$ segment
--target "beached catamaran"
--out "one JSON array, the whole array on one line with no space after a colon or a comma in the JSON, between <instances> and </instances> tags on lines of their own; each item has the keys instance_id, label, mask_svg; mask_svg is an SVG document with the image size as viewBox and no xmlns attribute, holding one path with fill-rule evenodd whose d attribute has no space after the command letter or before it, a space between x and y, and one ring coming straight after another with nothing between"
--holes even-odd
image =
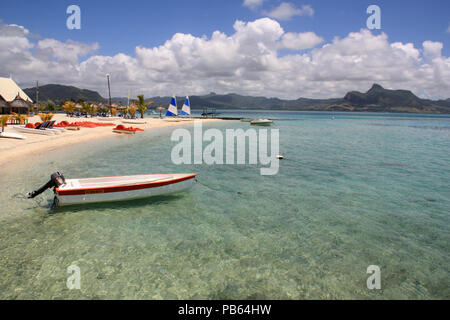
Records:
<instances>
[{"instance_id":1,"label":"beached catamaran","mask_svg":"<svg viewBox=\"0 0 450 320\"><path fill-rule=\"evenodd\" d=\"M183 121L188 121L193 120L191 117L191 111L189 98L187 95L181 111L180 114L180 116L183 116L179 119Z\"/></svg>"},{"instance_id":2,"label":"beached catamaran","mask_svg":"<svg viewBox=\"0 0 450 320\"><path fill-rule=\"evenodd\" d=\"M55 193L54 206L60 206L80 204L121 201L140 199L154 196L165 195L184 191L192 187L195 181L196 174L192 173L154 174L132 175L105 177L74 179L65 179L61 173L57 172L51 175L50 181L40 188L28 194L28 198L34 198L48 189L53 188Z\"/></svg>"},{"instance_id":3,"label":"beached catamaran","mask_svg":"<svg viewBox=\"0 0 450 320\"><path fill-rule=\"evenodd\" d=\"M174 94L171 99L171 100L170 104L166 113L166 118L163 120L168 121L180 121L176 118L178 114L177 107L176 98Z\"/></svg>"},{"instance_id":4,"label":"beached catamaran","mask_svg":"<svg viewBox=\"0 0 450 320\"><path fill-rule=\"evenodd\" d=\"M190 104L189 98L187 95L186 98L181 110L180 115L185 116L189 116L191 115Z\"/></svg>"}]
</instances>

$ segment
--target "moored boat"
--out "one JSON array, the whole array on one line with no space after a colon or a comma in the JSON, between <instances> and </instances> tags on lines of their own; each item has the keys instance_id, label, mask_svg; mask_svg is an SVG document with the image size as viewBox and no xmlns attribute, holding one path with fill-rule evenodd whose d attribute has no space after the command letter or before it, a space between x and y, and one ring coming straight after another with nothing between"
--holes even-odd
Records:
<instances>
[{"instance_id":1,"label":"moored boat","mask_svg":"<svg viewBox=\"0 0 450 320\"><path fill-rule=\"evenodd\" d=\"M58 172L52 175L50 180L46 185L28 195L29 198L33 198L50 188L54 187L55 197L55 204L61 206L77 204L122 201L140 199L154 196L165 195L184 191L192 187L195 181L196 174L192 173L154 174L131 175L106 177L75 179L65 179L63 175Z\"/></svg>"},{"instance_id":2,"label":"moored boat","mask_svg":"<svg viewBox=\"0 0 450 320\"><path fill-rule=\"evenodd\" d=\"M252 125L269 126L273 123L273 121L269 119L258 119L250 121L251 126Z\"/></svg>"}]
</instances>

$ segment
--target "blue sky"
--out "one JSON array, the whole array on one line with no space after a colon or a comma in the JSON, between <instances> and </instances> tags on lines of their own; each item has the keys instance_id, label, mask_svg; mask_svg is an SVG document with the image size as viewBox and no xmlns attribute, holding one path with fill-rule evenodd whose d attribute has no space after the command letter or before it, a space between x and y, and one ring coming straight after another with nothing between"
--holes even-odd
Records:
<instances>
[{"instance_id":1,"label":"blue sky","mask_svg":"<svg viewBox=\"0 0 450 320\"><path fill-rule=\"evenodd\" d=\"M433 98L448 98L450 74L450 1L424 0L407 1L347 0L234 0L148 1L140 0L118 1L89 0L73 1L50 0L36 1L15 0L0 2L0 42L11 46L0 58L0 77L12 74L21 85L28 86L35 79L45 83L69 84L97 90L105 95L104 74L111 73L111 80L115 83L113 95L123 95L130 89L152 95L206 93L212 91L223 93L234 92L287 98L340 96L348 90L367 90L375 81L389 88L409 88L421 96ZM366 31L367 9L372 3L381 7L381 30ZM81 30L68 30L66 9L71 3L81 7ZM189 74L190 81L168 79L166 70L172 70L178 79ZM283 6L288 6L293 13L286 17L274 12ZM229 38L212 41L212 34L216 31ZM11 37L12 31L16 36L15 24L24 32L20 37ZM246 1L260 4L252 7L244 5ZM184 53L180 54L180 43L186 44ZM19 56L13 49L14 45L22 50ZM233 47L229 54L225 51L227 46ZM185 35L175 39L176 32ZM213 59L217 54L216 65Z\"/></svg>"},{"instance_id":2,"label":"blue sky","mask_svg":"<svg viewBox=\"0 0 450 320\"><path fill-rule=\"evenodd\" d=\"M68 39L85 42L98 42L100 46L99 54L112 55L119 52L132 54L137 45L153 46L162 44L176 32L188 33L198 36L211 36L213 31L220 30L228 34L233 33L233 25L236 20L250 21L265 16L244 6L242 0L176 0L154 1L143 0L117 1L92 0L76 1L41 1L15 0L1 2L0 7L0 18L6 23L12 23L24 26L32 32L42 36L64 41ZM417 47L425 40L439 41L444 44L443 55L450 56L450 33L446 33L450 20L450 1L424 0L353 1L347 0L333 1L322 0L290 1L295 4L309 4L315 9L314 17L297 17L280 23L286 31L298 32L313 31L327 41L331 41L335 36L344 37L350 32L365 28L367 16L366 9L370 4L376 4L380 6L382 14L382 31L388 34L390 41L413 42ZM78 4L82 11L82 30L69 30L64 26L68 15L64 12L70 4ZM281 2L279 1L267 1L264 5L268 10Z\"/></svg>"}]
</instances>

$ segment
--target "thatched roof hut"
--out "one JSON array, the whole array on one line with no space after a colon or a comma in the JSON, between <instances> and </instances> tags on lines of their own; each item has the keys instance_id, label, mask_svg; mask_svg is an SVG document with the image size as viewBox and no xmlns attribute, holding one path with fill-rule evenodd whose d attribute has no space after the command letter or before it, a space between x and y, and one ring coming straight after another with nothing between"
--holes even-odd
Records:
<instances>
[{"instance_id":1,"label":"thatched roof hut","mask_svg":"<svg viewBox=\"0 0 450 320\"><path fill-rule=\"evenodd\" d=\"M20 114L24 114L28 113L31 107L32 107L31 103L21 98L19 94L18 94L14 100L9 103L12 112Z\"/></svg>"}]
</instances>

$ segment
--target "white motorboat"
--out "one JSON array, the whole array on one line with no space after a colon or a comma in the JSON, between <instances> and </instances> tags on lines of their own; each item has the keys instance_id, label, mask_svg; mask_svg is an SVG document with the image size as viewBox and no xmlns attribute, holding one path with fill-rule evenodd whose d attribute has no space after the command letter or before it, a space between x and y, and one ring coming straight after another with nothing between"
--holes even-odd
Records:
<instances>
[{"instance_id":1,"label":"white motorboat","mask_svg":"<svg viewBox=\"0 0 450 320\"><path fill-rule=\"evenodd\" d=\"M195 181L196 174L190 173L156 174L130 175L120 176L76 179L65 179L63 175L58 172L51 175L50 181L42 187L28 195L29 198L33 198L50 188L54 187L55 197L55 205L63 206L67 205L119 201L132 200L181 192L186 190L192 187Z\"/></svg>"},{"instance_id":2,"label":"white motorboat","mask_svg":"<svg viewBox=\"0 0 450 320\"><path fill-rule=\"evenodd\" d=\"M250 121L251 126L252 125L269 126L273 123L273 121L269 119L257 119Z\"/></svg>"}]
</instances>

